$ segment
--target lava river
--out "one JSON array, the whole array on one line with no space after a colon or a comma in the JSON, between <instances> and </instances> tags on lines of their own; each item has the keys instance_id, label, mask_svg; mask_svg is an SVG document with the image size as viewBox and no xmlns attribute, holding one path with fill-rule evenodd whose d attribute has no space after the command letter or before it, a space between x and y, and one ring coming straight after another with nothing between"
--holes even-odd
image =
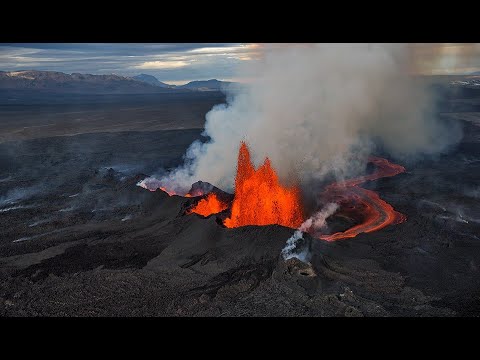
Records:
<instances>
[{"instance_id":1,"label":"lava river","mask_svg":"<svg viewBox=\"0 0 480 360\"><path fill-rule=\"evenodd\" d=\"M350 218L360 218L360 223L343 232L340 232L329 235L320 235L319 238L328 241L333 241L348 238L352 238L361 233L368 233L379 230L389 225L398 224L406 220L406 216L394 210L392 206L380 198L376 192L358 186L364 182L376 180L380 178L394 176L405 171L405 168L399 165L391 163L385 159L377 157L372 157L368 160L378 168L371 174L341 182L337 182L327 186L325 190L321 195L324 201L333 202L340 204L340 208L339 213Z\"/></svg>"}]
</instances>

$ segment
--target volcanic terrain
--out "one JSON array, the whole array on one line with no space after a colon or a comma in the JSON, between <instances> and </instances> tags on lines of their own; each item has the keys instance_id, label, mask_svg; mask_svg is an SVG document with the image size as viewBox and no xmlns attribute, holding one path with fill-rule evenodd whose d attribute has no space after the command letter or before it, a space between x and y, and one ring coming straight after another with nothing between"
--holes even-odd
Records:
<instances>
[{"instance_id":1,"label":"volcanic terrain","mask_svg":"<svg viewBox=\"0 0 480 360\"><path fill-rule=\"evenodd\" d=\"M229 209L236 205L232 195L214 187L212 192L219 200L213 215L208 215L207 194L200 190L209 184L196 183L188 196L171 195L161 189L150 191L136 184L162 168L168 170L180 164L185 150L196 139L207 140L201 135L205 113L215 104L225 100L218 92L198 94L165 95L161 94L130 97L102 104L98 101L79 104L4 105L0 110L2 133L0 148L0 310L1 316L463 316L480 315L480 212L478 207L480 164L480 129L479 96L445 98L441 120L461 123L464 135L462 141L446 154L408 164L388 159L399 170L387 176L376 176L374 169L362 179L348 184L348 193L326 192L325 202L341 196L369 199L365 204L381 214L374 224L389 223L370 232L360 232L338 239L306 234L299 245L312 255L307 263L294 258L284 261L281 252L301 221L293 218L291 227L276 225L228 225ZM347 231L356 225L337 215L326 220L339 232ZM379 209L375 195L392 208L391 212ZM278 194L295 194L295 189L284 190L275 188ZM378 169L385 165L380 158L371 158ZM272 171L266 161L265 171Z\"/></svg>"}]
</instances>

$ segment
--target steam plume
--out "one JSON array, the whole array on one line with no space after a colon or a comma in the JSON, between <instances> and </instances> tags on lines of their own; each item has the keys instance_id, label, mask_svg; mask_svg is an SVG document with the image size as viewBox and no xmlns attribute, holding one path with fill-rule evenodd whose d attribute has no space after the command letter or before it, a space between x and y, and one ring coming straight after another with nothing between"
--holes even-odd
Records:
<instances>
[{"instance_id":1,"label":"steam plume","mask_svg":"<svg viewBox=\"0 0 480 360\"><path fill-rule=\"evenodd\" d=\"M451 128L440 122L433 115L432 96L408 74L411 67L411 46L398 44L296 44L279 46L265 46L262 58L249 70L255 72L255 81L247 87L230 94L227 105L215 106L206 116L205 133L211 140L207 143L194 142L187 151L184 165L159 180L164 186L179 192L188 190L191 184L198 180L207 181L227 191L233 190L236 158L240 141L245 139L251 148L255 166L268 155L282 180L287 183L293 179L304 185L332 173L340 178L363 170L367 157L372 151L374 143L379 145L393 157L405 158L438 153L461 137L460 127Z\"/></svg>"},{"instance_id":2,"label":"steam plume","mask_svg":"<svg viewBox=\"0 0 480 360\"><path fill-rule=\"evenodd\" d=\"M308 255L308 249L304 249L300 252L296 252L297 248L298 241L303 238L303 232L310 230L318 231L326 226L326 219L334 213L339 208L338 204L334 203L329 203L321 210L317 212L304 222L287 241L285 246L282 250L282 255L285 260L295 257L300 260L305 262Z\"/></svg>"}]
</instances>

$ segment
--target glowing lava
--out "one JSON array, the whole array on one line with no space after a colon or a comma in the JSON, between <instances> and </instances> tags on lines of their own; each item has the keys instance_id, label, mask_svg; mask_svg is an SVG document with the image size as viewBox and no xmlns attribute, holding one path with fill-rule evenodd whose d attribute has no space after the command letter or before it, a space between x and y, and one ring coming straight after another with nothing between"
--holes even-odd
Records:
<instances>
[{"instance_id":1,"label":"glowing lava","mask_svg":"<svg viewBox=\"0 0 480 360\"><path fill-rule=\"evenodd\" d=\"M206 217L210 215L218 213L228 208L229 204L221 201L214 193L209 193L206 198L202 199L191 209L187 210L187 214L196 213Z\"/></svg>"},{"instance_id":2,"label":"glowing lava","mask_svg":"<svg viewBox=\"0 0 480 360\"><path fill-rule=\"evenodd\" d=\"M241 141L238 158L237 171L235 182L235 192L230 217L224 220L224 225L229 228L250 225L266 225L277 224L293 228L299 228L304 219L299 187L287 187L280 184L278 177L268 157L258 169L254 168L247 145ZM354 237L361 233L370 233L381 229L389 225L397 224L406 221L406 216L398 212L389 204L383 200L374 191L362 188L360 184L381 178L394 176L405 171L404 167L391 163L385 159L377 157L372 157L368 160L376 166L376 170L371 174L340 182L333 183L327 186L321 195L324 203L335 203L339 205L339 209L336 213L336 217L344 217L354 221L356 225L344 231L331 234L311 233L316 237L328 241L332 241ZM209 194L187 210L187 214L196 213L205 217L222 212L230 207L230 200L224 201L215 194L210 192L211 184L209 189L195 188L192 184L192 189L183 197L195 197ZM161 186L157 179L145 179L136 184L152 191L159 188L171 196L178 194Z\"/></svg>"},{"instance_id":3,"label":"glowing lava","mask_svg":"<svg viewBox=\"0 0 480 360\"><path fill-rule=\"evenodd\" d=\"M394 176L405 171L405 168L399 165L391 163L386 159L375 157L371 157L369 161L377 166L377 170L372 174L349 180L342 182L334 183L328 186L322 194L322 196L326 201L339 203L341 207L340 213L347 217L361 217L361 223L343 232L340 232L329 235L321 235L320 238L324 240L331 241L348 238L352 238L361 233L369 233L383 228L389 225L397 224L406 221L406 216L394 210L392 206L383 200L373 191L358 187L359 184L381 178Z\"/></svg>"},{"instance_id":4,"label":"glowing lava","mask_svg":"<svg viewBox=\"0 0 480 360\"><path fill-rule=\"evenodd\" d=\"M170 196L176 195L178 196L183 196L181 195L172 190L170 190L165 187L158 184L158 180L154 179L152 180L149 178L147 178L143 180L138 182L137 185L148 190L152 192L154 192L158 189L162 190ZM197 189L186 194L182 197L192 197L201 196L205 194L205 193L200 190Z\"/></svg>"},{"instance_id":5,"label":"glowing lava","mask_svg":"<svg viewBox=\"0 0 480 360\"><path fill-rule=\"evenodd\" d=\"M249 150L245 142L241 142L238 158L237 171L235 182L235 193L231 211L231 217L225 220L224 225L230 228L248 225L265 225L276 224L296 228L301 225L303 218L300 196L300 190L296 187L285 187L280 184L278 177L274 169L272 168L270 160L267 157L262 165L256 171L251 161Z\"/></svg>"},{"instance_id":6,"label":"glowing lava","mask_svg":"<svg viewBox=\"0 0 480 360\"><path fill-rule=\"evenodd\" d=\"M164 187L159 187L162 191L166 192L169 196L178 195L175 192L170 190L170 191L168 190Z\"/></svg>"}]
</instances>

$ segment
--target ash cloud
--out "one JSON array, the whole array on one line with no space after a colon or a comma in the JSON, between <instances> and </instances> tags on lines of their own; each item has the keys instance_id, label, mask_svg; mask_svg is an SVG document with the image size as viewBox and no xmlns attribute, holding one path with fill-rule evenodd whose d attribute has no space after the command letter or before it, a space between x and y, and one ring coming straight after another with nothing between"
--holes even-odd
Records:
<instances>
[{"instance_id":1,"label":"ash cloud","mask_svg":"<svg viewBox=\"0 0 480 360\"><path fill-rule=\"evenodd\" d=\"M420 82L409 75L412 59L411 46L400 44L297 44L277 46L265 46L262 59L249 70L256 75L253 83L229 96L227 104L215 106L207 115L204 133L211 140L207 143L195 142L188 149L182 166L160 179L161 183L177 192L187 191L193 182L200 180L209 182L227 191L233 190L238 148L241 139L248 142L256 167L268 156L283 182L299 181L304 187L313 180L318 181L332 174L339 179L365 170L366 158L379 146L393 158L409 160L442 152L461 138L460 126L446 125L435 118L434 98Z\"/></svg>"}]
</instances>

